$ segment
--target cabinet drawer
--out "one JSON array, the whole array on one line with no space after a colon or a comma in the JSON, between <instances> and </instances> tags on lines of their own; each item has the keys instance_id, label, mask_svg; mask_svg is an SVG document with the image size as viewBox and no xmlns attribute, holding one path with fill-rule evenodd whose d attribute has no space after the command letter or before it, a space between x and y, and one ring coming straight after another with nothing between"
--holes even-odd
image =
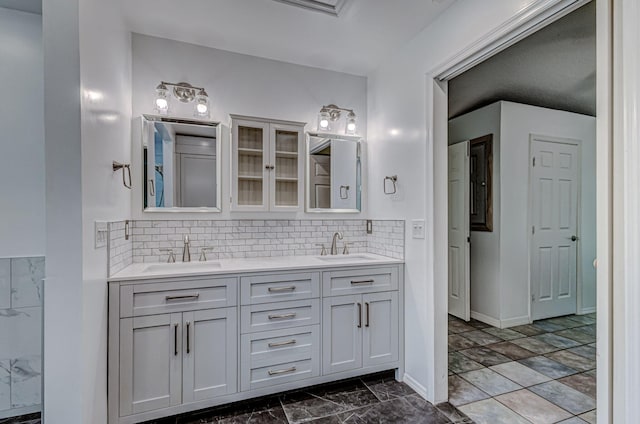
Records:
<instances>
[{"instance_id":1,"label":"cabinet drawer","mask_svg":"<svg viewBox=\"0 0 640 424\"><path fill-rule=\"evenodd\" d=\"M319 325L300 327L292 329L287 329L242 335L242 348L243 362L253 368L262 367L279 364L283 362L289 362L318 357L319 353Z\"/></svg>"},{"instance_id":2,"label":"cabinet drawer","mask_svg":"<svg viewBox=\"0 0 640 424\"><path fill-rule=\"evenodd\" d=\"M323 273L323 296L334 296L376 292L398 290L398 267L390 267L370 268L358 270L332 271Z\"/></svg>"},{"instance_id":3,"label":"cabinet drawer","mask_svg":"<svg viewBox=\"0 0 640 424\"><path fill-rule=\"evenodd\" d=\"M286 328L290 328L308 325L318 324L320 314L319 299L284 302L246 306L242 306L241 311L241 325L242 333L248 333Z\"/></svg>"},{"instance_id":4,"label":"cabinet drawer","mask_svg":"<svg viewBox=\"0 0 640 424\"><path fill-rule=\"evenodd\" d=\"M319 297L320 288L319 279L319 273L288 273L275 275L244 277L241 278L241 301L242 305L256 304L283 301L288 301L315 298Z\"/></svg>"},{"instance_id":5,"label":"cabinet drawer","mask_svg":"<svg viewBox=\"0 0 640 424\"><path fill-rule=\"evenodd\" d=\"M149 315L233 306L237 305L237 278L219 278L198 280L178 281L167 283L152 283L124 286L120 286L120 317Z\"/></svg>"},{"instance_id":6,"label":"cabinet drawer","mask_svg":"<svg viewBox=\"0 0 640 424\"><path fill-rule=\"evenodd\" d=\"M243 385L243 390L248 390L271 386L285 383L293 381L301 380L319 376L319 357L301 360L281 363L277 365L254 368L250 369L248 373L248 378L245 385Z\"/></svg>"}]
</instances>

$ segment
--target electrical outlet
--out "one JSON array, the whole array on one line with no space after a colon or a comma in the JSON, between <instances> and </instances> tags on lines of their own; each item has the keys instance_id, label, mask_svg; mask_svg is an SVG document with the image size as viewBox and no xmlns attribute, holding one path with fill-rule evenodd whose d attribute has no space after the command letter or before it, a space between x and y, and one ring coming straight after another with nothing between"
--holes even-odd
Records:
<instances>
[{"instance_id":1,"label":"electrical outlet","mask_svg":"<svg viewBox=\"0 0 640 424\"><path fill-rule=\"evenodd\" d=\"M424 239L425 237L425 221L423 220L412 220L412 237L415 239Z\"/></svg>"},{"instance_id":2,"label":"electrical outlet","mask_svg":"<svg viewBox=\"0 0 640 424\"><path fill-rule=\"evenodd\" d=\"M108 227L107 222L101 221L95 221L95 248L97 249L102 248L107 246L108 231Z\"/></svg>"}]
</instances>

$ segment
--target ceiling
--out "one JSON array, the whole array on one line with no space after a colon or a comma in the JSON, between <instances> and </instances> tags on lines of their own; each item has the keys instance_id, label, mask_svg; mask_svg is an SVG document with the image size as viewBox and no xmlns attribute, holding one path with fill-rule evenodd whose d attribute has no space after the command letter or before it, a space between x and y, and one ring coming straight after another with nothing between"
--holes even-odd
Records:
<instances>
[{"instance_id":1,"label":"ceiling","mask_svg":"<svg viewBox=\"0 0 640 424\"><path fill-rule=\"evenodd\" d=\"M38 14L42 14L42 0L0 0L0 7L5 8L17 10L25 12Z\"/></svg>"},{"instance_id":2,"label":"ceiling","mask_svg":"<svg viewBox=\"0 0 640 424\"><path fill-rule=\"evenodd\" d=\"M358 75L365 75L372 71L398 47L404 45L435 19L451 4L454 0L402 0L402 8L396 2L387 0L347 0L337 17L272 0L120 0L130 29L134 32L277 60Z\"/></svg>"},{"instance_id":3,"label":"ceiling","mask_svg":"<svg viewBox=\"0 0 640 424\"><path fill-rule=\"evenodd\" d=\"M450 81L449 86L449 117L452 118L500 100L510 101L595 116L596 108L596 27L595 0L535 33Z\"/></svg>"}]
</instances>

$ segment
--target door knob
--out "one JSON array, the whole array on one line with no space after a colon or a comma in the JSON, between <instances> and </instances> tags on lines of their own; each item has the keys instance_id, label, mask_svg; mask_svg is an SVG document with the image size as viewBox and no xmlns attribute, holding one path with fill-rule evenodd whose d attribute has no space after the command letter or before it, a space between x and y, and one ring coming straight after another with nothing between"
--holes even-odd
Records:
<instances>
[{"instance_id":1,"label":"door knob","mask_svg":"<svg viewBox=\"0 0 640 424\"><path fill-rule=\"evenodd\" d=\"M578 237L574 235L570 237L571 241L575 241L574 242L578 240Z\"/></svg>"}]
</instances>

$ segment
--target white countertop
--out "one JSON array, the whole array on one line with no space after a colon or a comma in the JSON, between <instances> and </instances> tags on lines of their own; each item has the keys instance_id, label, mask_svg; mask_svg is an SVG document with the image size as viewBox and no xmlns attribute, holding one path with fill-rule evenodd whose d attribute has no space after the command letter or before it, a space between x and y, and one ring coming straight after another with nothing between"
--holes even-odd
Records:
<instances>
[{"instance_id":1,"label":"white countertop","mask_svg":"<svg viewBox=\"0 0 640 424\"><path fill-rule=\"evenodd\" d=\"M283 271L361 266L401 264L405 261L384 256L367 253L355 253L350 255L304 256L297 256L254 258L222 259L203 262L194 261L187 263L180 262L172 263L134 263L107 279L109 281L123 281L196 276L233 274L250 272Z\"/></svg>"}]
</instances>

